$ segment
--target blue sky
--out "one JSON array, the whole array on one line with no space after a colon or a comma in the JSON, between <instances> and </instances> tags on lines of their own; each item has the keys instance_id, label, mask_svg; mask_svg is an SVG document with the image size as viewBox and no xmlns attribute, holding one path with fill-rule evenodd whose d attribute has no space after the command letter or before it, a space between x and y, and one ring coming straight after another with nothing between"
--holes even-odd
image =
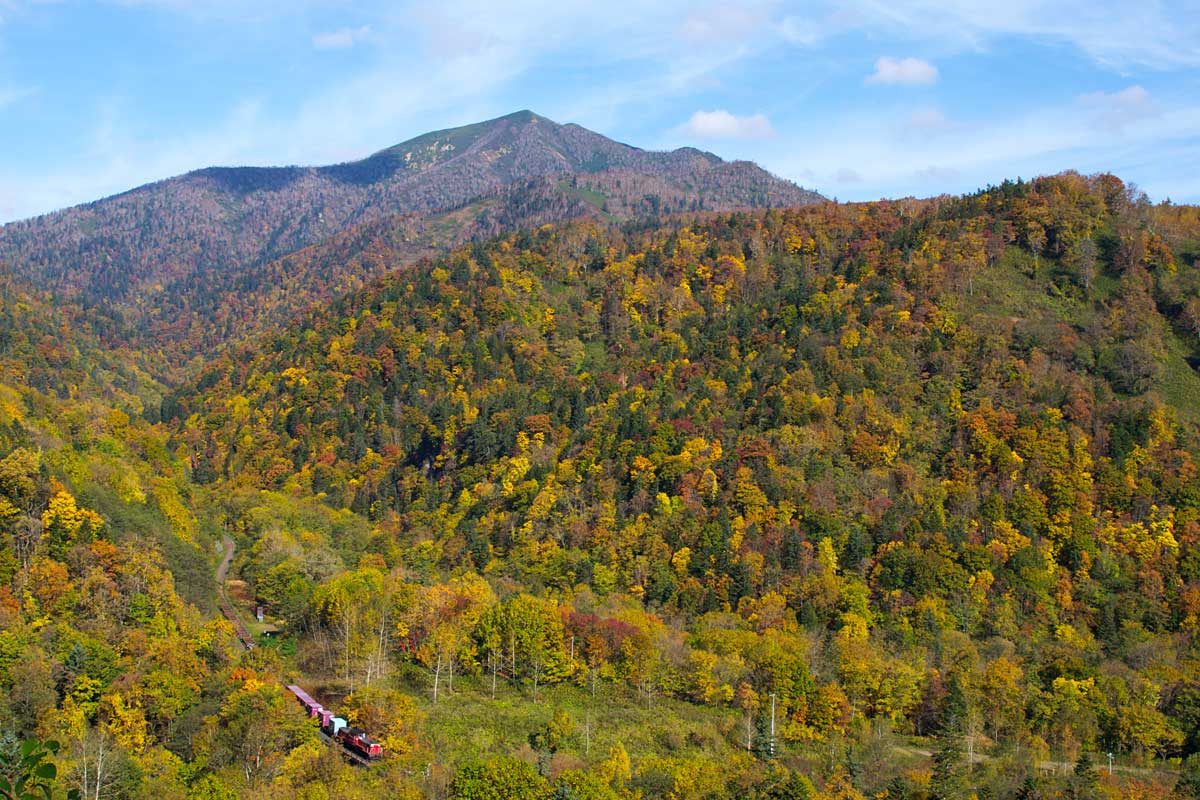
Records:
<instances>
[{"instance_id":1,"label":"blue sky","mask_svg":"<svg viewBox=\"0 0 1200 800\"><path fill-rule=\"evenodd\" d=\"M1114 172L1159 199L1200 203L1200 0L982 3L959 0L848 0L844 2L606 2L446 0L435 5L338 0L0 0L0 222L102 197L150 181L212 164L321 164L356 158L430 130L478 121L524 108L652 150L695 145L728 158L751 158L775 173L844 200L963 192L1002 180L1070 169Z\"/></svg>"}]
</instances>

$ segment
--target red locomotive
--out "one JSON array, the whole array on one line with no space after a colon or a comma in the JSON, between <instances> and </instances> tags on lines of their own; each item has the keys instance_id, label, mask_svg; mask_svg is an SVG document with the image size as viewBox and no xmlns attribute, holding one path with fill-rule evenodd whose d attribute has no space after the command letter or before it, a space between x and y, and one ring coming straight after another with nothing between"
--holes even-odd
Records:
<instances>
[{"instance_id":1,"label":"red locomotive","mask_svg":"<svg viewBox=\"0 0 1200 800\"><path fill-rule=\"evenodd\" d=\"M297 698L309 717L317 720L322 733L341 744L344 749L364 759L375 760L383 757L383 749L381 743L371 737L362 729L348 727L345 719L338 717L318 703L300 687L295 685L288 685L284 687Z\"/></svg>"},{"instance_id":2,"label":"red locomotive","mask_svg":"<svg viewBox=\"0 0 1200 800\"><path fill-rule=\"evenodd\" d=\"M382 744L368 735L363 729L345 727L337 733L337 739L348 749L358 753L363 756L370 759L378 759L383 755Z\"/></svg>"}]
</instances>

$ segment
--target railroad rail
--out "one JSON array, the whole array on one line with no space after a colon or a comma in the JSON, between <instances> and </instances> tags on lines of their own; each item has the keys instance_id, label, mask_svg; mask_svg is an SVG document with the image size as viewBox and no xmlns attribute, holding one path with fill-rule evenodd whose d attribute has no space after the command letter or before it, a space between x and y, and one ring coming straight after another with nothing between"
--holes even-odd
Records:
<instances>
[{"instance_id":1,"label":"railroad rail","mask_svg":"<svg viewBox=\"0 0 1200 800\"><path fill-rule=\"evenodd\" d=\"M232 625L239 641L246 650L252 650L255 646L254 639L229 601L225 591L225 580L235 552L235 544L232 538L226 534L223 541L224 556L216 572L218 595L218 604L222 614ZM346 747L334 737L318 729L317 734L322 742L337 749L347 761L363 766L371 766L373 762L366 757Z\"/></svg>"},{"instance_id":2,"label":"railroad rail","mask_svg":"<svg viewBox=\"0 0 1200 800\"><path fill-rule=\"evenodd\" d=\"M222 615L231 623L240 642L246 650L252 650L255 646L254 639L240 618L236 613L225 592L225 583L227 572L232 561L235 549L235 544L231 536L225 535L223 540L224 548L224 557L217 570L216 576L218 591L218 602Z\"/></svg>"},{"instance_id":3,"label":"railroad rail","mask_svg":"<svg viewBox=\"0 0 1200 800\"><path fill-rule=\"evenodd\" d=\"M362 766L370 766L374 763L365 757L347 748L342 746L340 742L322 731L318 730L318 737L327 744L338 749L348 761L355 763Z\"/></svg>"}]
</instances>

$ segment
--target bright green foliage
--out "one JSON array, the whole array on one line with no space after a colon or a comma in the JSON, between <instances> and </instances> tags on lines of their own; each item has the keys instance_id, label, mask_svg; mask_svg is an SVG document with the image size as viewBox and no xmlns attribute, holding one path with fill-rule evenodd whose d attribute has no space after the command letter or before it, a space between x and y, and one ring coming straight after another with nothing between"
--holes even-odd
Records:
<instances>
[{"instance_id":1,"label":"bright green foliage","mask_svg":"<svg viewBox=\"0 0 1200 800\"><path fill-rule=\"evenodd\" d=\"M4 800L50 800L54 795L58 777L58 769L51 759L58 751L58 743L53 741L41 742L34 740L28 740L21 745L17 764L3 764L4 774L0 774L0 797ZM78 800L80 794L78 790L72 789L66 792L68 800Z\"/></svg>"},{"instance_id":2,"label":"bright green foliage","mask_svg":"<svg viewBox=\"0 0 1200 800\"><path fill-rule=\"evenodd\" d=\"M513 758L498 758L483 764L464 767L459 770L450 787L451 797L455 800L546 800L550 795L550 788L544 778L529 763Z\"/></svg>"},{"instance_id":3,"label":"bright green foliage","mask_svg":"<svg viewBox=\"0 0 1200 800\"><path fill-rule=\"evenodd\" d=\"M552 797L556 800L564 800L569 797L578 800L619 800L620 794L595 774L578 770L568 770L559 776L555 783Z\"/></svg>"},{"instance_id":4,"label":"bright green foliage","mask_svg":"<svg viewBox=\"0 0 1200 800\"><path fill-rule=\"evenodd\" d=\"M1175 789L1183 798L1200 798L1200 753L1193 753L1184 760L1178 782Z\"/></svg>"}]
</instances>

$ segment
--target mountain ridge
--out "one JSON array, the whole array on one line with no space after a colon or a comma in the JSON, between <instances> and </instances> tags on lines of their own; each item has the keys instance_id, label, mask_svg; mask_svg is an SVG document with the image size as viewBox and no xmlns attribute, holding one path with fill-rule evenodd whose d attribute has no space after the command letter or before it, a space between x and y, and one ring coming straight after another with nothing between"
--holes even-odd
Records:
<instances>
[{"instance_id":1,"label":"mountain ridge","mask_svg":"<svg viewBox=\"0 0 1200 800\"><path fill-rule=\"evenodd\" d=\"M0 227L0 260L17 276L64 299L104 307L139 337L166 341L184 360L204 353L186 342L178 329L209 326L220 311L212 300L237 272L239 291L255 297L270 295L274 288L254 280L254 269L358 226L398 216L440 217L494 197L504 206L503 223L477 225L474 219L451 224L442 239L449 245L512 228L582 216L608 221L700 210L722 211L807 204L825 199L744 161L728 162L692 147L666 152L647 151L615 141L577 125L561 125L527 110L471 125L428 132L355 161L315 167L207 167L92 202ZM301 301L328 300L330 296L301 297ZM251 331L233 330L222 341ZM298 309L287 305L278 319Z\"/></svg>"}]
</instances>

